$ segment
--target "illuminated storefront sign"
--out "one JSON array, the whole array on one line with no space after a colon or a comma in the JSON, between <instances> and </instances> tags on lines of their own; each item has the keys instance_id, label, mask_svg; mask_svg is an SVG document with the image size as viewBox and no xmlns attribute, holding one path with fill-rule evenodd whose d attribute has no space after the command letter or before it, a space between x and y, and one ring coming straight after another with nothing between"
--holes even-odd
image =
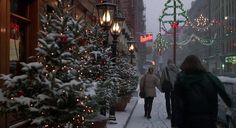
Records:
<instances>
[{"instance_id":1,"label":"illuminated storefront sign","mask_svg":"<svg viewBox=\"0 0 236 128\"><path fill-rule=\"evenodd\" d=\"M144 34L146 35L141 35L140 37L140 41L141 43L145 43L151 41L153 41L153 35L151 34Z\"/></svg>"},{"instance_id":2,"label":"illuminated storefront sign","mask_svg":"<svg viewBox=\"0 0 236 128\"><path fill-rule=\"evenodd\" d=\"M229 57L225 57L225 62L228 63L236 64L236 56L227 56Z\"/></svg>"},{"instance_id":3,"label":"illuminated storefront sign","mask_svg":"<svg viewBox=\"0 0 236 128\"><path fill-rule=\"evenodd\" d=\"M233 45L232 46L236 47L236 42L235 42L231 44Z\"/></svg>"}]
</instances>

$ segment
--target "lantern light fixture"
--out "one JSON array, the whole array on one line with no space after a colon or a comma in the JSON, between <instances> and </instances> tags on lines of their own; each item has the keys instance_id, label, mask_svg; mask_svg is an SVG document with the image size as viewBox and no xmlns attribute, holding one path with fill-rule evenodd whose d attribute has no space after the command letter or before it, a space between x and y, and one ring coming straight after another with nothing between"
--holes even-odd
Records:
<instances>
[{"instance_id":1,"label":"lantern light fixture","mask_svg":"<svg viewBox=\"0 0 236 128\"><path fill-rule=\"evenodd\" d=\"M116 10L116 4L113 4L109 2L104 0L103 2L96 5L99 19L100 26L101 26L106 29L109 29L111 26L114 18L114 14Z\"/></svg>"}]
</instances>

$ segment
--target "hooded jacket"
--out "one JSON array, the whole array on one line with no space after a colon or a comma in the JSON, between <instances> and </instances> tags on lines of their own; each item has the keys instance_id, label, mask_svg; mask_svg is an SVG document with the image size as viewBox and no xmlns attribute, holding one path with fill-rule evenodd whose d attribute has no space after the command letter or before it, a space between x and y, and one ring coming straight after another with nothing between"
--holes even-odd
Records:
<instances>
[{"instance_id":1,"label":"hooded jacket","mask_svg":"<svg viewBox=\"0 0 236 128\"><path fill-rule=\"evenodd\" d=\"M223 85L218 78L211 74L211 73L187 74L186 74L182 72L178 74L177 79L175 83L173 94L174 96L173 102L173 106L172 111L173 109L172 124L173 126L177 126L181 128L192 128L190 127L195 126L198 128L211 128L212 125L214 125L217 119L218 105L218 97L217 95L219 94L226 104L230 107L231 105L231 101L225 90L224 86Z\"/></svg>"},{"instance_id":2,"label":"hooded jacket","mask_svg":"<svg viewBox=\"0 0 236 128\"><path fill-rule=\"evenodd\" d=\"M160 82L161 82L162 84L165 79L170 80L170 81L172 84L172 86L174 86L174 82L176 81L177 72L178 74L179 70L174 64L170 64L166 66L162 71ZM168 70L169 78L168 77L166 70L167 72Z\"/></svg>"}]
</instances>

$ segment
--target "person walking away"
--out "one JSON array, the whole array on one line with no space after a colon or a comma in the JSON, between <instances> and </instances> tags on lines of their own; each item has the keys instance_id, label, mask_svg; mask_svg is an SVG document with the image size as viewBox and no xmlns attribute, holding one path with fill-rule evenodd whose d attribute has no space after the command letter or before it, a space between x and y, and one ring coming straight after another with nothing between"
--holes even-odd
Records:
<instances>
[{"instance_id":1,"label":"person walking away","mask_svg":"<svg viewBox=\"0 0 236 128\"><path fill-rule=\"evenodd\" d=\"M161 77L160 81L161 81L162 90L161 91L165 93L166 110L167 114L167 119L170 119L171 117L172 111L171 113L172 98L172 94L174 83L176 79L177 74L179 71L179 70L175 65L171 59L170 58L167 62L167 66L162 70ZM165 85L163 85L165 80L166 80L170 81L171 85L171 87L169 88L165 88L164 90L163 86Z\"/></svg>"},{"instance_id":2,"label":"person walking away","mask_svg":"<svg viewBox=\"0 0 236 128\"><path fill-rule=\"evenodd\" d=\"M148 69L147 73L146 73L141 77L140 84L140 92L144 92L145 93L144 102L144 107L145 115L143 115L149 119L151 118L152 105L153 103L154 97L156 97L156 93L155 86L156 88L159 84L160 83L158 78L157 77L154 73L154 69L151 65Z\"/></svg>"},{"instance_id":3,"label":"person walking away","mask_svg":"<svg viewBox=\"0 0 236 128\"><path fill-rule=\"evenodd\" d=\"M193 55L188 55L185 59L181 65L181 72L177 76L177 78L174 87L173 96L174 94L173 101L173 107L172 111L173 111L171 122L172 127L183 128L217 128L216 124L217 120L218 106L218 93L229 108L231 105L231 101L225 90L224 86L218 78L212 74L206 71L206 70L197 56Z\"/></svg>"}]
</instances>

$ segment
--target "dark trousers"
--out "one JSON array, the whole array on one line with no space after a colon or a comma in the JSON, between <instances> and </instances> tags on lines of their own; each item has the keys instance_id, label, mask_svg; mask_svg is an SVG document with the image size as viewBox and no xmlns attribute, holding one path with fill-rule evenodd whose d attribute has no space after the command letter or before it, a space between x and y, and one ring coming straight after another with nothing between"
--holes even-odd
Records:
<instances>
[{"instance_id":1,"label":"dark trousers","mask_svg":"<svg viewBox=\"0 0 236 128\"><path fill-rule=\"evenodd\" d=\"M145 97L144 100L144 106L145 116L150 116L151 114L152 106L154 98L155 97Z\"/></svg>"},{"instance_id":2,"label":"dark trousers","mask_svg":"<svg viewBox=\"0 0 236 128\"><path fill-rule=\"evenodd\" d=\"M165 92L166 108L167 114L169 116L171 116L172 112L171 110L172 106L172 100L173 102L172 98L173 100L172 93L170 90L169 92Z\"/></svg>"}]
</instances>

